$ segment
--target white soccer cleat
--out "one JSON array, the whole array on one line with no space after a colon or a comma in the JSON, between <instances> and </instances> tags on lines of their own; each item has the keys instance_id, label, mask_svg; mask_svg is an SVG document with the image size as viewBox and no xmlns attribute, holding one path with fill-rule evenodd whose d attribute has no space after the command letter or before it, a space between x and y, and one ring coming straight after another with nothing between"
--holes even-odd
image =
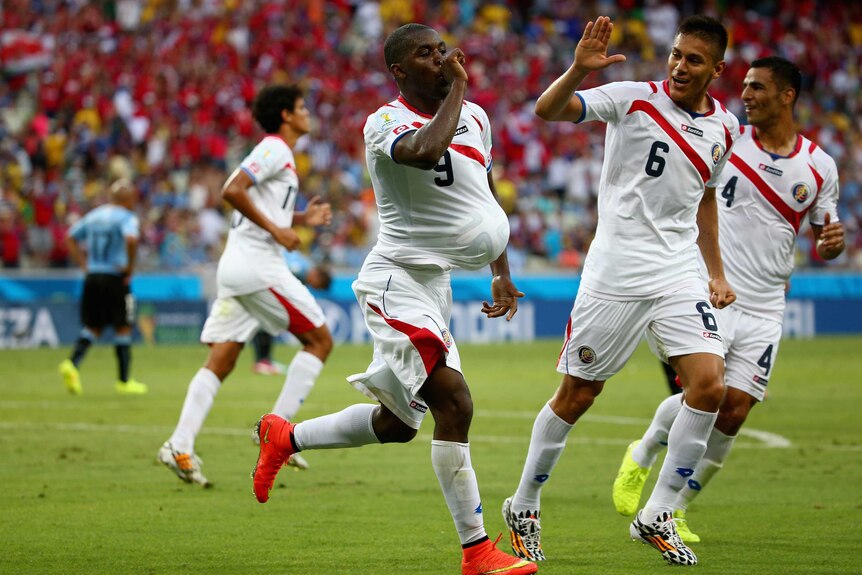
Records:
<instances>
[{"instance_id":1,"label":"white soccer cleat","mask_svg":"<svg viewBox=\"0 0 862 575\"><path fill-rule=\"evenodd\" d=\"M187 483L194 483L199 484L206 488L213 486L202 473L201 468L202 460L196 455L192 453L182 453L175 450L170 442L166 441L160 448L156 459L171 470L183 481Z\"/></svg>"},{"instance_id":2,"label":"white soccer cleat","mask_svg":"<svg viewBox=\"0 0 862 575\"><path fill-rule=\"evenodd\" d=\"M692 566L697 565L697 559L694 553L687 547L678 534L671 512L664 512L660 514L651 523L644 523L641 519L642 509L635 517L630 526L630 534L632 539L649 545L658 550L669 565Z\"/></svg>"},{"instance_id":3,"label":"white soccer cleat","mask_svg":"<svg viewBox=\"0 0 862 575\"><path fill-rule=\"evenodd\" d=\"M511 508L512 496L503 501L502 513L509 531L511 545L514 553L518 557L532 561L544 561L545 557L541 543L540 510L532 511L528 510L518 513L513 512Z\"/></svg>"}]
</instances>

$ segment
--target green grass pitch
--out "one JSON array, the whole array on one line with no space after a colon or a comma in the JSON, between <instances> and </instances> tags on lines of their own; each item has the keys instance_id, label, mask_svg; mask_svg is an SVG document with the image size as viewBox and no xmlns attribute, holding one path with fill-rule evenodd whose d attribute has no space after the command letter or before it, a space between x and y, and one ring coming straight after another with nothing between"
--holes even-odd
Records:
<instances>
[{"instance_id":1,"label":"green grass pitch","mask_svg":"<svg viewBox=\"0 0 862 575\"><path fill-rule=\"evenodd\" d=\"M283 469L268 504L255 502L249 474L258 452L249 439L254 421L271 407L281 385L280 377L252 375L248 350L221 391L196 446L213 489L185 485L155 460L157 449L174 428L189 381L207 354L204 346L134 348L133 374L151 387L147 397L124 397L114 393L115 363L111 346L94 347L82 368L83 397L68 396L55 369L69 350L0 350L0 573L221 574L459 574L458 540L430 464L431 417L413 443L305 453L312 467L307 473ZM862 416L862 338L820 338L782 342L767 401L754 411L725 468L689 510L689 523L704 539L693 547L699 558L698 574L862 574ZM655 550L629 540L627 519L614 513L609 491L626 444L641 434L666 388L656 360L642 347L573 431L567 449L543 493L543 542L549 560L540 565L540 574L649 574L669 571ZM463 347L460 353L476 406L471 436L473 461L483 497L487 529L492 538L504 529L499 505L516 488L534 416L560 382L554 368L560 341ZM338 346L300 415L307 419L365 399L343 381L346 375L363 370L371 356L368 346ZM288 362L293 349L279 346L276 357Z\"/></svg>"}]
</instances>

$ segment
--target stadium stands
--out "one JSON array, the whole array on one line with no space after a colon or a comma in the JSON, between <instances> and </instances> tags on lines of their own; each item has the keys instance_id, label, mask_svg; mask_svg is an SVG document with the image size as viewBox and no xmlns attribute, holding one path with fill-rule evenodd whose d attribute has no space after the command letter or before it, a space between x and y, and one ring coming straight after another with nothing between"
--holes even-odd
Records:
<instances>
[{"instance_id":1,"label":"stadium stands","mask_svg":"<svg viewBox=\"0 0 862 575\"><path fill-rule=\"evenodd\" d=\"M601 125L591 132L535 121L532 100L568 63L585 20L608 11L616 24L613 44L629 61L606 72L612 78L662 79L666 55L679 15L718 5L712 2L654 0L606 2L533 1L279 0L248 2L205 0L116 0L112 2L7 0L0 24L0 63L5 79L0 84L0 258L4 267L63 267L71 265L61 240L71 220L105 199L106 182L120 175L132 177L141 188L142 269L189 270L216 262L226 225L218 195L228 165L234 165L259 135L247 108L257 88L269 81L301 82L318 122L312 135L300 143L297 158L304 195L320 194L333 203L336 218L330 231L306 234L312 255L342 269L356 269L375 237L373 196L365 170L361 131L366 115L394 96L381 57L381 42L386 32L407 21L421 21L448 32L447 41L462 48L468 56L469 98L485 107L495 125L495 178L513 230L510 257L514 270L579 269L596 224L595 196L603 144ZM740 84L750 59L776 52L796 61L806 75L806 85L797 107L803 130L837 160L842 180L840 216L848 230L848 250L832 266L862 270L862 102L860 84L862 53L862 4L803 0L753 3L729 0L720 16L732 31L727 70L713 93L741 117ZM805 239L798 250L801 266L824 266Z\"/></svg>"}]
</instances>

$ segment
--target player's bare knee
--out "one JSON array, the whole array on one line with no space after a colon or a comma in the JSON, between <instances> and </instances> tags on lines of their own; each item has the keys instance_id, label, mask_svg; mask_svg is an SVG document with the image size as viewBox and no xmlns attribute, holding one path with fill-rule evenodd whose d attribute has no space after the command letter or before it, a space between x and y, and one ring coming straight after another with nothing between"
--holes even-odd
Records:
<instances>
[{"instance_id":1,"label":"player's bare knee","mask_svg":"<svg viewBox=\"0 0 862 575\"><path fill-rule=\"evenodd\" d=\"M391 412L386 409L379 409L373 418L372 424L375 435L381 443L406 443L415 438L417 431L406 424Z\"/></svg>"},{"instance_id":2,"label":"player's bare knee","mask_svg":"<svg viewBox=\"0 0 862 575\"><path fill-rule=\"evenodd\" d=\"M568 423L573 423L590 408L603 388L604 381L590 381L572 376L566 375L550 403L552 409L556 415Z\"/></svg>"}]
</instances>

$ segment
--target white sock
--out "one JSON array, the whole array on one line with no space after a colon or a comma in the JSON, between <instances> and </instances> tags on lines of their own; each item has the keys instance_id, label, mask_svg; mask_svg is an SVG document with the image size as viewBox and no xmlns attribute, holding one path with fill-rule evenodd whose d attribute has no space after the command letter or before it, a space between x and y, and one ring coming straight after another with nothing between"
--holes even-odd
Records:
<instances>
[{"instance_id":1,"label":"white sock","mask_svg":"<svg viewBox=\"0 0 862 575\"><path fill-rule=\"evenodd\" d=\"M300 350L294 357L289 366L283 387L273 407L272 412L288 420L292 420L309 394L323 367L323 362L311 353Z\"/></svg>"},{"instance_id":2,"label":"white sock","mask_svg":"<svg viewBox=\"0 0 862 575\"><path fill-rule=\"evenodd\" d=\"M192 379L189 385L179 420L170 440L174 449L183 453L193 453L195 440L213 404L214 399L220 388L221 382L213 372L206 368L201 368Z\"/></svg>"},{"instance_id":3,"label":"white sock","mask_svg":"<svg viewBox=\"0 0 862 575\"><path fill-rule=\"evenodd\" d=\"M660 403L649 426L638 445L632 450L632 458L641 467L648 468L653 466L659 452L667 446L668 434L673 423L682 406L682 398L680 394L673 394Z\"/></svg>"},{"instance_id":4,"label":"white sock","mask_svg":"<svg viewBox=\"0 0 862 575\"><path fill-rule=\"evenodd\" d=\"M436 440L432 440L431 454L433 466L462 545L472 542L486 535L483 518L481 501L476 478L471 461L469 443L461 443Z\"/></svg>"},{"instance_id":5,"label":"white sock","mask_svg":"<svg viewBox=\"0 0 862 575\"><path fill-rule=\"evenodd\" d=\"M734 443L737 436L728 436L714 427L709 437L705 454L695 470L694 474L679 493L677 501L676 508L686 510L689 504L701 491L712 478L722 467Z\"/></svg>"},{"instance_id":6,"label":"white sock","mask_svg":"<svg viewBox=\"0 0 862 575\"><path fill-rule=\"evenodd\" d=\"M518 488L512 500L512 510L517 513L524 511L538 511L540 507L540 493L542 487L549 477L564 449L567 437L574 425L566 422L554 413L548 403L540 411L535 420L527 456Z\"/></svg>"},{"instance_id":7,"label":"white sock","mask_svg":"<svg viewBox=\"0 0 862 575\"><path fill-rule=\"evenodd\" d=\"M679 413L670 429L668 439L668 451L664 461L655 487L644 508L644 521L652 521L659 513L673 511L679 492L690 478L705 453L709 435L717 418L717 412L707 412L693 409L684 402Z\"/></svg>"},{"instance_id":8,"label":"white sock","mask_svg":"<svg viewBox=\"0 0 862 575\"><path fill-rule=\"evenodd\" d=\"M366 403L352 405L339 412L307 420L296 424L294 428L294 441L299 450L314 449L326 449L356 447L368 444L380 442L373 430L372 423L372 417L378 406Z\"/></svg>"}]
</instances>

